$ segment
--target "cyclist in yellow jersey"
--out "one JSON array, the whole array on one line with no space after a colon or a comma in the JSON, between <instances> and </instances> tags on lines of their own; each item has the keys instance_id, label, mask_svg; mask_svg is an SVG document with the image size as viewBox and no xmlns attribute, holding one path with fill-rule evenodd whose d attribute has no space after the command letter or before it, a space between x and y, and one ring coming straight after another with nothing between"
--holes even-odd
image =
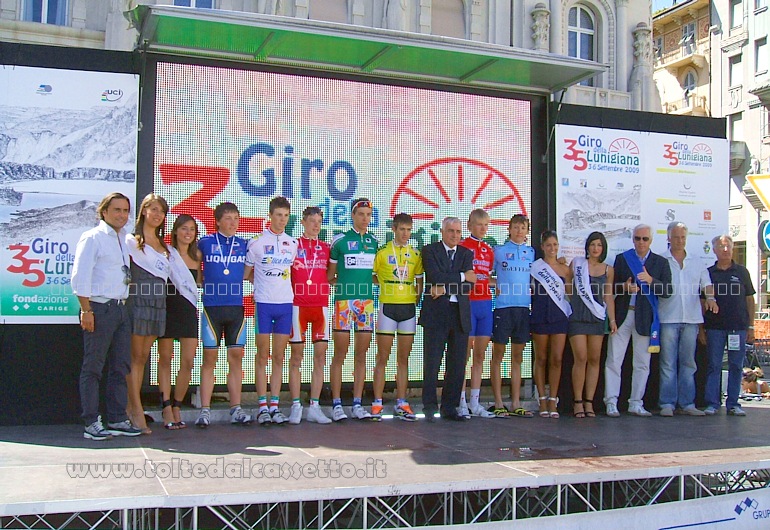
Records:
<instances>
[{"instance_id":1,"label":"cyclist in yellow jersey","mask_svg":"<svg viewBox=\"0 0 770 530\"><path fill-rule=\"evenodd\" d=\"M374 398L372 406L372 418L379 421L382 414L382 398L385 382L385 370L391 352L394 339L398 334L397 349L397 402L394 413L397 418L407 421L415 421L416 417L406 399L406 393L408 385L408 359L413 345L416 328L416 305L419 294L423 288L423 268L420 252L413 248L408 242L411 236L413 223L411 215L400 213L394 217L392 224L394 239L379 250L376 255L373 270L374 282L380 285L380 304L377 321L377 355L373 382Z\"/></svg>"}]
</instances>

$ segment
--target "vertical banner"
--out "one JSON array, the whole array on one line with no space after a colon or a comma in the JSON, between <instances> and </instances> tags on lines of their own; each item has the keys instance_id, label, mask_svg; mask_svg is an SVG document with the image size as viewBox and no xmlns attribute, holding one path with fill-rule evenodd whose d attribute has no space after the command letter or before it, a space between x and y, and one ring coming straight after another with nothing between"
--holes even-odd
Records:
<instances>
[{"instance_id":1,"label":"vertical banner","mask_svg":"<svg viewBox=\"0 0 770 530\"><path fill-rule=\"evenodd\" d=\"M101 198L111 192L120 192L135 200L138 104L138 76L123 74L9 66L0 68L0 264L0 323L77 323L78 303L69 285L75 250L80 234L97 223L96 208Z\"/></svg>"},{"instance_id":2,"label":"vertical banner","mask_svg":"<svg viewBox=\"0 0 770 530\"><path fill-rule=\"evenodd\" d=\"M615 255L632 247L632 233L634 226L643 223L651 226L654 236L652 248L657 254L667 249L666 229L669 223L679 220L688 226L687 254L699 257L710 266L714 260L710 239L726 230L728 222L728 204L729 149L727 140L721 139L562 125L557 125L556 140L557 229L561 238L561 249L569 259L584 254L584 242L592 231L602 232L608 240L608 263L612 264Z\"/></svg>"}]
</instances>

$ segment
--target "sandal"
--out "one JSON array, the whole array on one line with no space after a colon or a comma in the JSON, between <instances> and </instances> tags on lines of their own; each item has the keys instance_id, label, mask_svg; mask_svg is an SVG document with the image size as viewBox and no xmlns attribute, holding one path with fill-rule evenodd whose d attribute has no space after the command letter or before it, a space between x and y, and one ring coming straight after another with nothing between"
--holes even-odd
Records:
<instances>
[{"instance_id":1,"label":"sandal","mask_svg":"<svg viewBox=\"0 0 770 530\"><path fill-rule=\"evenodd\" d=\"M534 415L531 411L527 410L522 407L518 407L511 411L509 415L519 417L530 418L534 416Z\"/></svg>"},{"instance_id":2,"label":"sandal","mask_svg":"<svg viewBox=\"0 0 770 530\"><path fill-rule=\"evenodd\" d=\"M187 427L186 423L181 420L181 406L183 402L179 401L172 397L172 408L174 419L178 429L182 429Z\"/></svg>"},{"instance_id":3,"label":"sandal","mask_svg":"<svg viewBox=\"0 0 770 530\"><path fill-rule=\"evenodd\" d=\"M556 408L558 404L558 398L556 397L548 397L549 404L549 406L552 401L554 410L550 411L549 412L549 417L552 419L559 419L560 415Z\"/></svg>"},{"instance_id":4,"label":"sandal","mask_svg":"<svg viewBox=\"0 0 770 530\"><path fill-rule=\"evenodd\" d=\"M585 417L590 418L594 418L597 416L596 415L593 409L593 400L591 399L586 399L584 403L585 415ZM587 406L591 406L591 410L588 410Z\"/></svg>"},{"instance_id":5,"label":"sandal","mask_svg":"<svg viewBox=\"0 0 770 530\"><path fill-rule=\"evenodd\" d=\"M583 400L574 400L573 403L573 416L576 418L581 419L586 418L586 414L584 410L579 410L577 410L577 406L579 405L581 409L585 408L584 407L583 404Z\"/></svg>"},{"instance_id":6,"label":"sandal","mask_svg":"<svg viewBox=\"0 0 770 530\"><path fill-rule=\"evenodd\" d=\"M167 421L165 417L163 419L163 425L165 429L170 430L176 430L180 428L175 421ZM170 410L172 407L172 401L169 399L165 400L162 400L161 403L162 410L169 408ZM173 410L172 412L172 418L173 416ZM162 412L162 415L166 415Z\"/></svg>"},{"instance_id":7,"label":"sandal","mask_svg":"<svg viewBox=\"0 0 770 530\"><path fill-rule=\"evenodd\" d=\"M547 409L547 401L550 399L546 396L538 397L540 411L539 412L539 416L544 418L548 418L549 416L549 412Z\"/></svg>"}]
</instances>

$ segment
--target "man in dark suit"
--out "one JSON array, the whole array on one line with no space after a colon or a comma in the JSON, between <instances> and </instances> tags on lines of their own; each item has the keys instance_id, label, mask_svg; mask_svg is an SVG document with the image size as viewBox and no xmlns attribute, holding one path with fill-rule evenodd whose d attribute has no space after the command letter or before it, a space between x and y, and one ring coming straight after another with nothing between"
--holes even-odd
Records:
<instances>
[{"instance_id":1,"label":"man in dark suit","mask_svg":"<svg viewBox=\"0 0 770 530\"><path fill-rule=\"evenodd\" d=\"M446 217L442 223L442 241L425 246L422 251L423 266L425 273L425 288L419 324L424 327L423 380L422 400L426 419L432 422L437 408L437 384L439 368L446 346L446 369L441 404L441 417L451 420L464 421L457 412L465 371L465 351L471 326L469 294L477 278L473 270L473 252L459 245L462 238L462 223L458 217Z\"/></svg>"},{"instance_id":2,"label":"man in dark suit","mask_svg":"<svg viewBox=\"0 0 770 530\"><path fill-rule=\"evenodd\" d=\"M633 415L646 417L652 414L643 407L643 399L649 374L651 352L659 352L655 344L659 339L659 323L656 327L657 317L657 298L668 298L671 294L672 275L668 261L663 257L650 251L652 240L652 229L649 225L639 224L633 230L634 249L617 255L615 261L615 313L617 321L617 332L610 336L605 371L605 403L608 417L619 417L617 404L621 383L621 370L629 340L632 339L633 368L628 412Z\"/></svg>"}]
</instances>

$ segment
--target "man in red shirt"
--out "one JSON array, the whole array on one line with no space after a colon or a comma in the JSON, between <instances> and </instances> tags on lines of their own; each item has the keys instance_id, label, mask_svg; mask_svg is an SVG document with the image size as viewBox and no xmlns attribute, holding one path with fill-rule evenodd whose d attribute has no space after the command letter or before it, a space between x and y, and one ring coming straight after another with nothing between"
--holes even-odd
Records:
<instances>
[{"instance_id":1,"label":"man in red shirt","mask_svg":"<svg viewBox=\"0 0 770 530\"><path fill-rule=\"evenodd\" d=\"M477 280L470 295L471 319L471 329L468 343L466 363L468 358L473 350L471 373L471 389L470 408L466 401L464 380L458 413L467 419L472 415L484 418L492 418L496 416L492 413L487 411L479 402L480 389L484 362L493 327L492 295L490 288L490 271L493 265L494 255L492 248L483 241L489 227L490 217L483 209L475 209L470 214L467 226L471 234L468 238L461 241L460 245L469 249L474 253L473 266Z\"/></svg>"},{"instance_id":2,"label":"man in red shirt","mask_svg":"<svg viewBox=\"0 0 770 530\"><path fill-rule=\"evenodd\" d=\"M327 425L333 421L325 416L319 406L319 399L324 379L324 367L329 340L328 325L328 305L330 288L326 273L330 254L330 245L319 238L323 217L323 211L318 206L309 206L304 210L301 223L304 229L303 235L298 239L297 257L292 268L292 284L294 292L289 379L289 387L293 402L289 424L299 424L302 417L302 407L300 403L301 376L300 371L308 324L312 325L312 341L314 350L310 397L310 406L307 416L308 421Z\"/></svg>"}]
</instances>

